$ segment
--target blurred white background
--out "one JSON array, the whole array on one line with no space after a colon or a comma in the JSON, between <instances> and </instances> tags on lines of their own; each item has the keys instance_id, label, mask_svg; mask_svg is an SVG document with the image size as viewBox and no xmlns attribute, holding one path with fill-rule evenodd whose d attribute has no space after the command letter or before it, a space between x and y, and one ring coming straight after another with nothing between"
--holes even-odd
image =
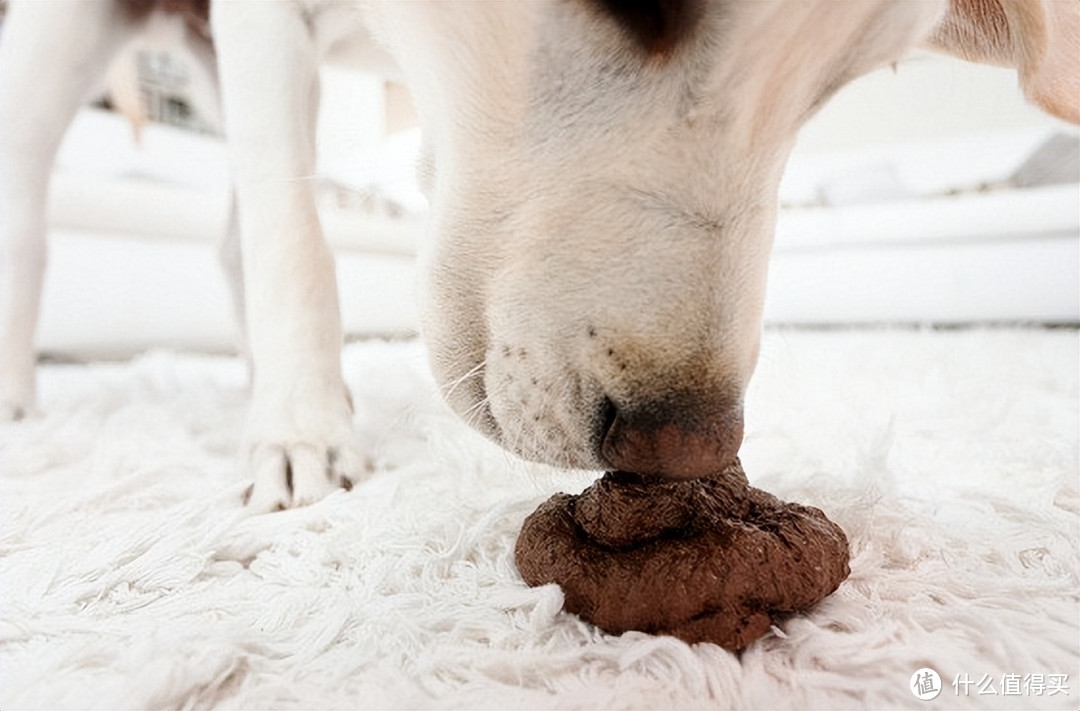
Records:
<instances>
[{"instance_id":1,"label":"blurred white background","mask_svg":"<svg viewBox=\"0 0 1080 711\"><path fill-rule=\"evenodd\" d=\"M895 323L1077 322L1080 293L1080 190L1077 185L1076 128L1048 117L1023 102L1014 72L918 53L894 68L882 69L849 85L805 127L780 191L784 209L778 226L766 311L769 323L829 325ZM232 349L233 339L228 292L215 255L228 221L229 190L224 146L213 135L160 124L147 125L137 146L128 121L101 108L82 111L64 143L54 174L50 262L38 341L43 351L77 357L120 356L154 345L221 351ZM337 70L325 70L320 135L319 193L327 234L339 257L339 286L348 336L414 333L414 255L424 239L424 203L413 182L413 163L420 139L416 129L388 134L386 95L382 81Z\"/></svg>"}]
</instances>

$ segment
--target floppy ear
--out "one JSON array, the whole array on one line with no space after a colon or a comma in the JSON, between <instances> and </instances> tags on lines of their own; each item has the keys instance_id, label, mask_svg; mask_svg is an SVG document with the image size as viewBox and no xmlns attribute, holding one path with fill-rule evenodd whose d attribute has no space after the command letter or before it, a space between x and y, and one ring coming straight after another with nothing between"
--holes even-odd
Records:
<instances>
[{"instance_id":1,"label":"floppy ear","mask_svg":"<svg viewBox=\"0 0 1080 711\"><path fill-rule=\"evenodd\" d=\"M1074 0L949 0L949 6L943 20L928 40L928 46L968 60L1015 67L1018 71L1020 84L1026 96L1052 115L1080 124L1080 4Z\"/></svg>"}]
</instances>

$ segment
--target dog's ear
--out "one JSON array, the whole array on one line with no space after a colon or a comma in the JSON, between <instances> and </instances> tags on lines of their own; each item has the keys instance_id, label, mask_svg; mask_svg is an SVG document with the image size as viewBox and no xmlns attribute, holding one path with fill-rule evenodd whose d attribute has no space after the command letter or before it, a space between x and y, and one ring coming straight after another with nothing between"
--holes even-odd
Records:
<instances>
[{"instance_id":1,"label":"dog's ear","mask_svg":"<svg viewBox=\"0 0 1080 711\"><path fill-rule=\"evenodd\" d=\"M588 0L621 26L637 45L649 55L667 57L691 31L701 14L706 0Z\"/></svg>"},{"instance_id":2,"label":"dog's ear","mask_svg":"<svg viewBox=\"0 0 1080 711\"><path fill-rule=\"evenodd\" d=\"M950 0L946 16L928 40L929 47L947 52L968 60L1015 67L1025 95L1052 115L1080 124L1080 4L1074 0Z\"/></svg>"}]
</instances>

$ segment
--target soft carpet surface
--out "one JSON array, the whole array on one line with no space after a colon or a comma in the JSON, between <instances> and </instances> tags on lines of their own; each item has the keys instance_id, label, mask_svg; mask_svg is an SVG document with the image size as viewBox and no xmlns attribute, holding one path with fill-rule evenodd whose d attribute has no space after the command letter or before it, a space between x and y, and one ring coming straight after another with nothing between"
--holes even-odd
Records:
<instances>
[{"instance_id":1,"label":"soft carpet surface","mask_svg":"<svg viewBox=\"0 0 1080 711\"><path fill-rule=\"evenodd\" d=\"M245 377L239 360L159 352L123 364L43 366L40 418L0 426L0 707L14 708L689 707L1077 708L1078 678L1078 339L1076 331L1005 329L984 331L768 331L748 403L744 463L752 484L825 510L850 535L853 573L837 592L808 614L788 619L742 654L635 633L612 637L562 612L558 588L527 589L512 564L515 537L523 518L551 493L584 489L592 477L518 462L473 434L442 408L416 342L362 343L347 347L344 367L358 406L357 431L371 455L371 474L353 488L305 509L255 516L244 511L232 459L244 419ZM940 694L929 702L915 697L912 674L926 666L940 674Z\"/></svg>"}]
</instances>

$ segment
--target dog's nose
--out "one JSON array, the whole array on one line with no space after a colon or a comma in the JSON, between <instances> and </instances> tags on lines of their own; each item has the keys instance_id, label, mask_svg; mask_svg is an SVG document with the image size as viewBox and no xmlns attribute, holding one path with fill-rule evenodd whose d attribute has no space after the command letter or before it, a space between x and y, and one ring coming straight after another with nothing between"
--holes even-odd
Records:
<instances>
[{"instance_id":1,"label":"dog's nose","mask_svg":"<svg viewBox=\"0 0 1080 711\"><path fill-rule=\"evenodd\" d=\"M672 479L691 479L721 471L733 461L743 440L743 413L741 401L723 396L710 397L682 396L634 407L621 407L609 400L605 407L605 417L600 449L602 458L615 469L642 474L656 474Z\"/></svg>"}]
</instances>

